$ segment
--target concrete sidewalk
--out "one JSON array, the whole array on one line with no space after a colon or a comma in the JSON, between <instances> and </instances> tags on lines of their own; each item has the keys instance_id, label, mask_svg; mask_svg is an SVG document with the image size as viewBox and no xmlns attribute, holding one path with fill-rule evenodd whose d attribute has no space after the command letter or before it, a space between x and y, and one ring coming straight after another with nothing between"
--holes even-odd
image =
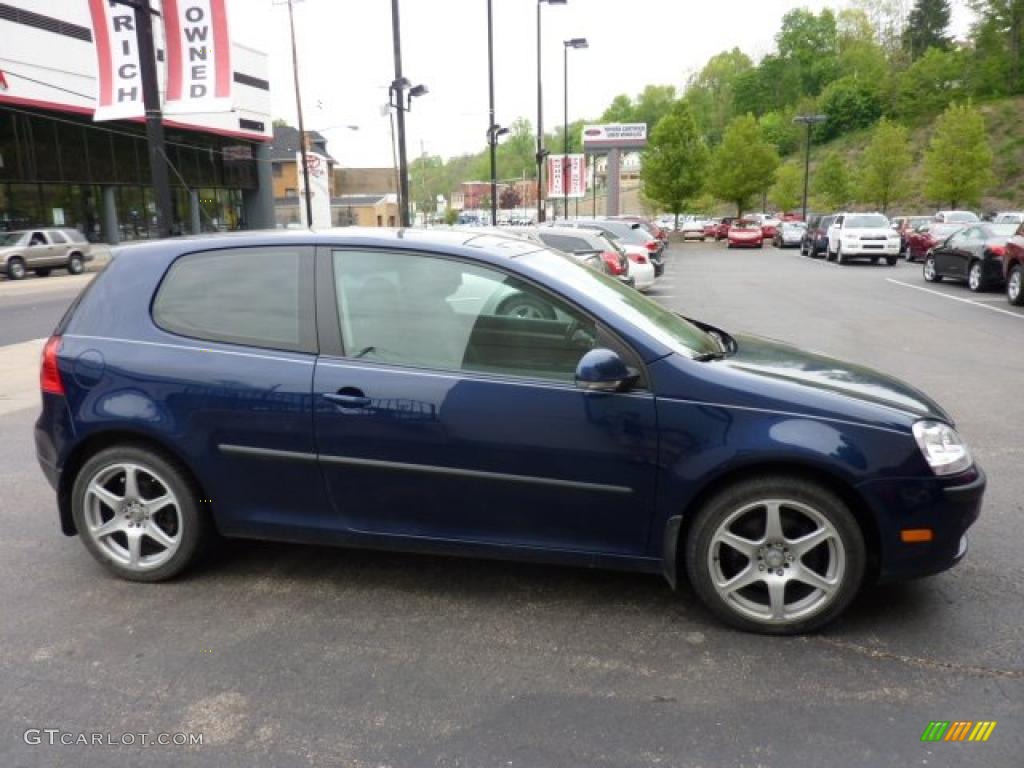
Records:
<instances>
[{"instance_id":1,"label":"concrete sidewalk","mask_svg":"<svg viewBox=\"0 0 1024 768\"><path fill-rule=\"evenodd\" d=\"M40 407L39 376L40 358L45 339L37 339L26 342L0 347L0 416L21 410Z\"/></svg>"}]
</instances>

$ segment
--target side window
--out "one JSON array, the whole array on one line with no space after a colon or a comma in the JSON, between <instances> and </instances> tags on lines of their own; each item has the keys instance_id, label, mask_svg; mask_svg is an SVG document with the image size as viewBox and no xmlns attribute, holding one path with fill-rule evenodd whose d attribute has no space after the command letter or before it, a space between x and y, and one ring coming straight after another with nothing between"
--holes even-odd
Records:
<instances>
[{"instance_id":1,"label":"side window","mask_svg":"<svg viewBox=\"0 0 1024 768\"><path fill-rule=\"evenodd\" d=\"M47 241L45 235L40 231L36 231L31 234L28 244L30 246L40 246L47 245Z\"/></svg>"},{"instance_id":2,"label":"side window","mask_svg":"<svg viewBox=\"0 0 1024 768\"><path fill-rule=\"evenodd\" d=\"M286 246L258 248L245 248L190 254L176 260L162 281L153 304L153 318L158 326L169 332L198 339L291 351L316 352L313 280L313 252L311 248Z\"/></svg>"},{"instance_id":3,"label":"side window","mask_svg":"<svg viewBox=\"0 0 1024 768\"><path fill-rule=\"evenodd\" d=\"M593 250L584 239L564 235L544 233L542 232L539 237L546 245L566 253L572 253L578 251L588 251Z\"/></svg>"},{"instance_id":4,"label":"side window","mask_svg":"<svg viewBox=\"0 0 1024 768\"><path fill-rule=\"evenodd\" d=\"M348 357L389 364L444 370L488 373L572 382L581 356L598 345L597 323L553 295L503 272L451 259L414 254L337 250L333 256L343 343Z\"/></svg>"},{"instance_id":5,"label":"side window","mask_svg":"<svg viewBox=\"0 0 1024 768\"><path fill-rule=\"evenodd\" d=\"M836 226L842 228L844 221L844 217L840 216L835 219L833 223Z\"/></svg>"},{"instance_id":6,"label":"side window","mask_svg":"<svg viewBox=\"0 0 1024 768\"><path fill-rule=\"evenodd\" d=\"M55 244L66 244L68 241L62 232L54 230L51 230L46 233L50 239L51 242Z\"/></svg>"}]
</instances>

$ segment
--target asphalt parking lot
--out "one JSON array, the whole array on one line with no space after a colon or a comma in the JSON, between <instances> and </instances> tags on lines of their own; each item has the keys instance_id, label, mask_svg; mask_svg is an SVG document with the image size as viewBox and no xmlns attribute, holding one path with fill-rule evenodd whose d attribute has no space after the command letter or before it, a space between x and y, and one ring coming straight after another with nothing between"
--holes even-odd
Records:
<instances>
[{"instance_id":1,"label":"asphalt parking lot","mask_svg":"<svg viewBox=\"0 0 1024 768\"><path fill-rule=\"evenodd\" d=\"M924 284L919 265L841 267L802 258L794 251L729 251L722 245L689 243L671 248L667 274L652 294L669 307L727 329L755 332L879 368L915 383L949 409L990 477L985 511L973 531L968 559L951 572L917 583L867 588L847 615L820 635L793 639L755 637L720 627L687 589L676 595L657 577L506 563L243 542L225 543L212 561L173 584L142 585L116 581L93 562L79 542L60 535L53 496L35 463L31 432L35 409L16 404L0 412L0 721L0 767L216 766L221 767L594 766L973 766L1021 768L1024 745L1024 455L1023 313L997 292L976 297L961 286ZM0 367L18 349L26 369L35 365L23 343L46 335L86 278L52 278L0 285ZM57 729L65 733L203 733L203 747L27 745L25 729ZM920 743L921 733L934 720L998 721L988 743ZM0 380L0 404L22 385L6 372Z\"/></svg>"}]
</instances>

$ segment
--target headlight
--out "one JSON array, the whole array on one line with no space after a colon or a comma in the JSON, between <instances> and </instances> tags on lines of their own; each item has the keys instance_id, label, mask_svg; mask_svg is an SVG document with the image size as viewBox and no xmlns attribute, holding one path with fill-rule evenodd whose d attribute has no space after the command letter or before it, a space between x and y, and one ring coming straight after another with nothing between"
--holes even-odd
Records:
<instances>
[{"instance_id":1,"label":"headlight","mask_svg":"<svg viewBox=\"0 0 1024 768\"><path fill-rule=\"evenodd\" d=\"M954 428L940 422L924 420L916 422L913 426L913 434L924 457L936 475L943 476L956 474L969 468L973 463L969 450Z\"/></svg>"}]
</instances>

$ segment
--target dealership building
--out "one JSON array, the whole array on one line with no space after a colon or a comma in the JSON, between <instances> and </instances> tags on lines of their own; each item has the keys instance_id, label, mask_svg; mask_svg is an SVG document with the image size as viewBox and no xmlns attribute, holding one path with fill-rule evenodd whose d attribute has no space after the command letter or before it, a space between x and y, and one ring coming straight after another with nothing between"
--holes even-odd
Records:
<instances>
[{"instance_id":1,"label":"dealership building","mask_svg":"<svg viewBox=\"0 0 1024 768\"><path fill-rule=\"evenodd\" d=\"M99 77L96 39L88 0L18 0L0 3L0 172L0 231L37 226L64 226L78 228L92 240L113 243L156 236L156 217L144 123L140 118L94 121ZM272 134L267 54L231 41L230 46L231 111L180 115L164 118L173 204L173 232L186 233L274 227L274 202L270 145ZM160 72L166 68L162 31L159 21L155 28Z\"/></svg>"}]
</instances>

